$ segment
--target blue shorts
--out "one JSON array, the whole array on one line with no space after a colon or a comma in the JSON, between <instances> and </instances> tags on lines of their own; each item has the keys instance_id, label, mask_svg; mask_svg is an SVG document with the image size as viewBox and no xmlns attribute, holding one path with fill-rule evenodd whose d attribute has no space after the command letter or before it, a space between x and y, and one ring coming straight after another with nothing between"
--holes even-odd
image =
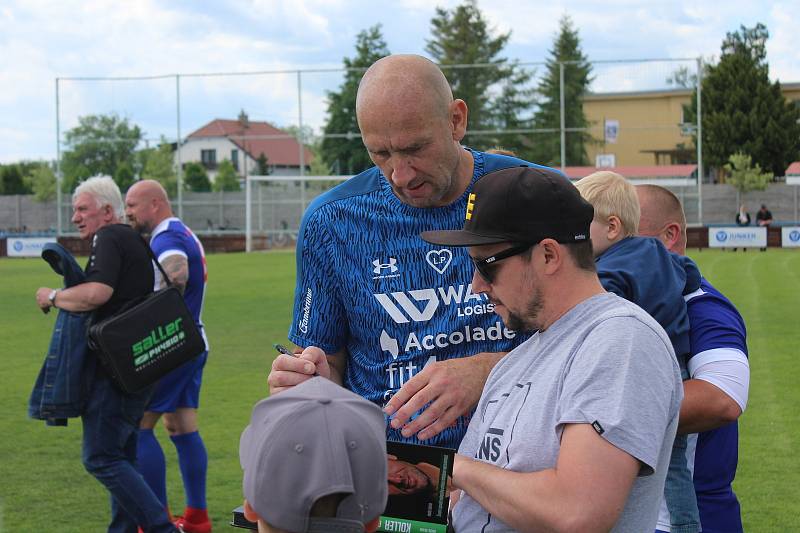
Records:
<instances>
[{"instance_id":1,"label":"blue shorts","mask_svg":"<svg viewBox=\"0 0 800 533\"><path fill-rule=\"evenodd\" d=\"M159 413L170 413L179 408L197 408L199 404L199 396L202 379L203 370L209 353L206 351L193 360L172 371L161 379L157 384L146 410Z\"/></svg>"}]
</instances>

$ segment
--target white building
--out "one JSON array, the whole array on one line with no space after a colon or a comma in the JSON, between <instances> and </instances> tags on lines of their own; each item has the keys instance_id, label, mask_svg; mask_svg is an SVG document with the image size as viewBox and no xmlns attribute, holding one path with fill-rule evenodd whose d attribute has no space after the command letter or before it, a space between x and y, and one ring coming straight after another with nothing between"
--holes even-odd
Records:
<instances>
[{"instance_id":1,"label":"white building","mask_svg":"<svg viewBox=\"0 0 800 533\"><path fill-rule=\"evenodd\" d=\"M309 149L300 145L292 135L273 126L266 122L250 122L244 112L237 120L215 119L192 133L185 139L180 148L180 161L183 166L192 162L199 162L205 167L212 183L216 177L218 165L224 160L230 160L239 175L243 177L259 174L258 160L262 153L266 157L268 173L278 175L300 175L301 157L307 173L313 156ZM178 152L175 156L176 165L178 160Z\"/></svg>"}]
</instances>

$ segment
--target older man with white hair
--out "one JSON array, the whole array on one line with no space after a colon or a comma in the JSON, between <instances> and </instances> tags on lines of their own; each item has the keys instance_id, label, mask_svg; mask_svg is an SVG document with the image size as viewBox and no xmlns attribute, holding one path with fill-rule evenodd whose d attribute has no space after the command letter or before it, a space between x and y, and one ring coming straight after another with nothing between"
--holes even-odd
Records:
<instances>
[{"instance_id":1,"label":"older man with white hair","mask_svg":"<svg viewBox=\"0 0 800 533\"><path fill-rule=\"evenodd\" d=\"M111 178L98 176L89 179L79 185L73 194L73 221L82 239L91 241L90 257L85 269L86 282L61 290L42 286L36 293L37 304L43 311L53 307L73 312L93 312L93 321L98 322L117 313L125 304L153 292L154 276L146 244L129 225L121 223L124 207L119 189ZM138 527L147 533L177 532L164 508L135 467L138 426L151 392L151 388L132 394L124 393L114 385L104 368L97 363L96 354L90 349L84 372L86 385L90 392L82 413L83 437L82 457L85 468L105 486L111 495L112 520L108 527L109 532L134 532Z\"/></svg>"}]
</instances>

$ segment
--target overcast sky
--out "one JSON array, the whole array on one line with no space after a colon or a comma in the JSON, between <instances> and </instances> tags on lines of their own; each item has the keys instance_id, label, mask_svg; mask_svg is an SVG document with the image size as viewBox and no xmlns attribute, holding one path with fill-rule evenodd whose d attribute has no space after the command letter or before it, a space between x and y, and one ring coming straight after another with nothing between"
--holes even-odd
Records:
<instances>
[{"instance_id":1,"label":"overcast sky","mask_svg":"<svg viewBox=\"0 0 800 533\"><path fill-rule=\"evenodd\" d=\"M424 53L436 5L450 9L460 2L449 0L220 0L212 3L183 0L61 0L0 0L0 162L56 157L55 78L149 76L201 73L272 71L337 68L344 56L352 56L356 33L379 22L391 53ZM578 1L480 0L478 5L497 32L512 32L504 56L533 64L545 60L562 15L569 14L578 28L584 53L594 61L654 58L716 57L726 32L763 21L769 29L768 58L772 79L800 83L800 49L796 39L800 0L757 2L750 0ZM300 122L297 75L289 73L254 76L180 77L181 137L215 118L233 118L244 108L253 120L266 120L280 127ZM141 126L149 140L178 137L175 76L141 81L60 81L61 134L85 114L114 112ZM677 63L600 64L595 68L595 91L647 88L662 84ZM341 72L316 72L301 75L303 122L318 131L325 118L325 91L338 88Z\"/></svg>"}]
</instances>

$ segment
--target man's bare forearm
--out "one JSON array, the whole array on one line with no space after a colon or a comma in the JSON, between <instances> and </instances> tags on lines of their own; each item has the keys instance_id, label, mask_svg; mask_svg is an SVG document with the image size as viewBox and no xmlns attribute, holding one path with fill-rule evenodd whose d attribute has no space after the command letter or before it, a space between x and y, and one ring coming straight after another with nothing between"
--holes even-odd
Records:
<instances>
[{"instance_id":1,"label":"man's bare forearm","mask_svg":"<svg viewBox=\"0 0 800 533\"><path fill-rule=\"evenodd\" d=\"M55 306L61 309L72 312L84 312L93 310L105 304L111 297L113 293L113 288L102 283L96 282L87 282L57 292L55 300Z\"/></svg>"},{"instance_id":2,"label":"man's bare forearm","mask_svg":"<svg viewBox=\"0 0 800 533\"><path fill-rule=\"evenodd\" d=\"M167 257L160 263L167 274L171 283L184 295L189 276L189 269L188 260L181 255L175 254Z\"/></svg>"},{"instance_id":3,"label":"man's bare forearm","mask_svg":"<svg viewBox=\"0 0 800 533\"><path fill-rule=\"evenodd\" d=\"M702 432L712 430L735 421L742 413L741 407L721 389L710 383L699 379L684 380L684 398L681 405L678 433L683 434Z\"/></svg>"}]
</instances>

